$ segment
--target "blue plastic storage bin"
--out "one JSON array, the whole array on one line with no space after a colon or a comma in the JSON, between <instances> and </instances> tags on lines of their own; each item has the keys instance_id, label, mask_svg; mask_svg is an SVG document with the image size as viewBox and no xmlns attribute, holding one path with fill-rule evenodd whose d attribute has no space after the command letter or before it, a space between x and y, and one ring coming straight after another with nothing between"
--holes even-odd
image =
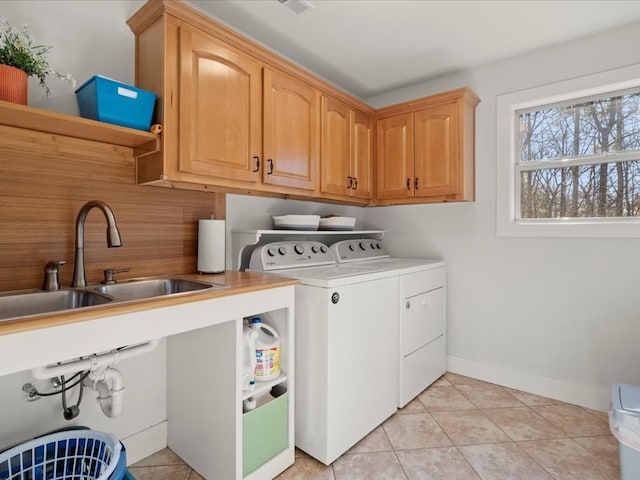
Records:
<instances>
[{"instance_id":1,"label":"blue plastic storage bin","mask_svg":"<svg viewBox=\"0 0 640 480\"><path fill-rule=\"evenodd\" d=\"M69 430L43 436L16 446L0 454L0 480L102 480L122 478L126 471L126 456L121 454L122 445L113 435L89 430Z\"/></svg>"},{"instance_id":2,"label":"blue plastic storage bin","mask_svg":"<svg viewBox=\"0 0 640 480\"><path fill-rule=\"evenodd\" d=\"M136 129L148 131L150 127L156 98L155 94L99 75L95 75L76 90L77 98L81 116L87 118Z\"/></svg>"}]
</instances>

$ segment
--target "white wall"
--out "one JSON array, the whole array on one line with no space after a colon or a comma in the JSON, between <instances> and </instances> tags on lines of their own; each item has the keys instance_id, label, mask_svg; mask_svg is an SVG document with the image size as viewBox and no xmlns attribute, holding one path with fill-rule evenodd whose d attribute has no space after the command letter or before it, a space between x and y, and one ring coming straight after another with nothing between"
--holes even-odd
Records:
<instances>
[{"instance_id":1,"label":"white wall","mask_svg":"<svg viewBox=\"0 0 640 480\"><path fill-rule=\"evenodd\" d=\"M640 271L640 242L632 239L505 238L496 236L496 96L502 94L612 69L640 62L640 50L630 47L640 43L640 23L606 33L368 99L375 108L463 86L470 86L482 100L477 110L476 147L476 203L386 207L366 210L364 220L372 226L387 229L386 245L398 256L431 256L444 259L448 265L448 339L449 369L461 373L604 410L608 404L610 384L617 381L640 384L640 307L637 278Z\"/></svg>"}]
</instances>

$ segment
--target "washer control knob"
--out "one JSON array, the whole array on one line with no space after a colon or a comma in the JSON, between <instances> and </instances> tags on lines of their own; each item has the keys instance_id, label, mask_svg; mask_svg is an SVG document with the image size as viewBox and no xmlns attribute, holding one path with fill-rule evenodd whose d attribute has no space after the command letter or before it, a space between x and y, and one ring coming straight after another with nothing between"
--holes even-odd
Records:
<instances>
[{"instance_id":1,"label":"washer control knob","mask_svg":"<svg viewBox=\"0 0 640 480\"><path fill-rule=\"evenodd\" d=\"M283 246L282 246L278 248L278 253L281 255L286 255L287 253L287 249Z\"/></svg>"},{"instance_id":2,"label":"washer control knob","mask_svg":"<svg viewBox=\"0 0 640 480\"><path fill-rule=\"evenodd\" d=\"M271 257L275 256L276 252L274 248L273 247L269 247L267 250L267 254Z\"/></svg>"},{"instance_id":3,"label":"washer control knob","mask_svg":"<svg viewBox=\"0 0 640 480\"><path fill-rule=\"evenodd\" d=\"M359 246L361 250L365 250L366 248L366 244L364 242L360 242L359 245Z\"/></svg>"},{"instance_id":4,"label":"washer control knob","mask_svg":"<svg viewBox=\"0 0 640 480\"><path fill-rule=\"evenodd\" d=\"M379 249L383 248L382 247L380 243L378 241L376 244L376 248Z\"/></svg>"},{"instance_id":5,"label":"washer control knob","mask_svg":"<svg viewBox=\"0 0 640 480\"><path fill-rule=\"evenodd\" d=\"M326 246L323 245L320 247L320 251L323 253L327 253L328 250Z\"/></svg>"},{"instance_id":6,"label":"washer control knob","mask_svg":"<svg viewBox=\"0 0 640 480\"><path fill-rule=\"evenodd\" d=\"M300 255L304 253L304 246L300 244L296 244L294 247L294 251L298 254Z\"/></svg>"},{"instance_id":7,"label":"washer control knob","mask_svg":"<svg viewBox=\"0 0 640 480\"><path fill-rule=\"evenodd\" d=\"M349 248L350 251L355 251L355 247L354 244L349 244L348 248Z\"/></svg>"},{"instance_id":8,"label":"washer control knob","mask_svg":"<svg viewBox=\"0 0 640 480\"><path fill-rule=\"evenodd\" d=\"M315 245L314 244L311 248L312 253L317 254L319 250L317 246Z\"/></svg>"},{"instance_id":9,"label":"washer control knob","mask_svg":"<svg viewBox=\"0 0 640 480\"><path fill-rule=\"evenodd\" d=\"M372 249L376 249L376 245L372 242L371 244L370 242L370 248Z\"/></svg>"}]
</instances>

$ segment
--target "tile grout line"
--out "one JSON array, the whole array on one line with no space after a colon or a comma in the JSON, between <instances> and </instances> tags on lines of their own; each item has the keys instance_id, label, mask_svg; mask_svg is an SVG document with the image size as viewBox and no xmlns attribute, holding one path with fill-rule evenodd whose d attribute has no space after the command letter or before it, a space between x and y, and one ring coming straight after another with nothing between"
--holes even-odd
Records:
<instances>
[{"instance_id":1,"label":"tile grout line","mask_svg":"<svg viewBox=\"0 0 640 480\"><path fill-rule=\"evenodd\" d=\"M500 444L513 444L545 472L548 473L552 480L556 478L549 472L526 452L520 446L511 436L498 425L490 419L486 413L470 398L462 390L458 389L456 385L454 385L455 389L465 398L475 406L477 410L481 412L484 417L507 437L511 441L507 442L496 442L483 445ZM455 442L454 445L459 453L470 466L476 474L481 480L484 480L480 472L476 470ZM506 391L524 407L536 413L536 412L510 392ZM497 408L509 408L511 407L494 407ZM519 406L511 408L521 408ZM497 386L503 389L505 387ZM437 422L437 420L433 419Z\"/></svg>"},{"instance_id":2,"label":"tile grout line","mask_svg":"<svg viewBox=\"0 0 640 480\"><path fill-rule=\"evenodd\" d=\"M451 445L455 448L457 452L466 463L476 475L480 480L483 480L481 474L476 469L468 460L459 447L453 440L442 426L422 402L419 398L418 399L425 409L425 410L442 431L447 438L448 438L451 443ZM456 388L457 392L458 390L463 396L465 395ZM453 410L456 411L465 411L463 410Z\"/></svg>"}]
</instances>

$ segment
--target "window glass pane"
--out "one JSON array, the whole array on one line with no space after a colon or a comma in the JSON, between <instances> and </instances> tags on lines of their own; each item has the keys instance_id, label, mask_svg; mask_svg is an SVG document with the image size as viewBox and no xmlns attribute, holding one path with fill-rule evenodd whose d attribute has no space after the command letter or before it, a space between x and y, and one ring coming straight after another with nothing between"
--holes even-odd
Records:
<instances>
[{"instance_id":1,"label":"window glass pane","mask_svg":"<svg viewBox=\"0 0 640 480\"><path fill-rule=\"evenodd\" d=\"M630 161L524 171L520 173L520 210L522 219L547 218L630 217L640 217L640 160Z\"/></svg>"},{"instance_id":2,"label":"window glass pane","mask_svg":"<svg viewBox=\"0 0 640 480\"><path fill-rule=\"evenodd\" d=\"M640 151L640 92L617 95L608 95L598 99L546 107L537 110L518 113L520 158L518 163L581 157L588 157L605 153Z\"/></svg>"}]
</instances>

